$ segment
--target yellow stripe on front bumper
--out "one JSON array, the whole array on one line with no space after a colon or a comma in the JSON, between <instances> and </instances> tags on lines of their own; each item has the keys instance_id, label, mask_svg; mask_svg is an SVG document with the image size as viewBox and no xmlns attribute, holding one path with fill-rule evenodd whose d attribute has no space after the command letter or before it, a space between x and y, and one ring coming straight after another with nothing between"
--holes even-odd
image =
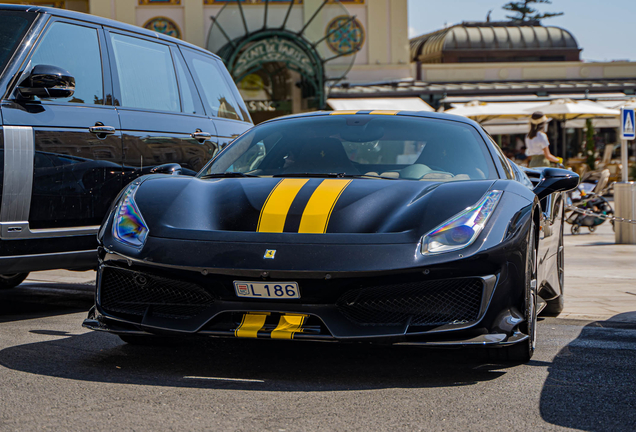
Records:
<instances>
[{"instance_id":1,"label":"yellow stripe on front bumper","mask_svg":"<svg viewBox=\"0 0 636 432\"><path fill-rule=\"evenodd\" d=\"M266 319L270 314L268 313L245 313L243 317L242 321L238 329L235 330L235 337L252 338L257 338L258 331L264 326Z\"/></svg>"},{"instance_id":2,"label":"yellow stripe on front bumper","mask_svg":"<svg viewBox=\"0 0 636 432\"><path fill-rule=\"evenodd\" d=\"M261 211L257 228L257 232L265 232L282 233L283 231L287 215L290 207L294 199L300 190L309 180L307 179L282 179L270 193Z\"/></svg>"},{"instance_id":3,"label":"yellow stripe on front bumper","mask_svg":"<svg viewBox=\"0 0 636 432\"><path fill-rule=\"evenodd\" d=\"M302 326L307 315L297 315L287 314L281 316L278 325L271 333L271 339L293 339L294 334L298 332L302 332Z\"/></svg>"},{"instance_id":4,"label":"yellow stripe on front bumper","mask_svg":"<svg viewBox=\"0 0 636 432\"><path fill-rule=\"evenodd\" d=\"M313 193L306 206L302 216L298 233L326 233L330 217L334 207L343 191L349 184L352 180L344 180L328 179L322 181Z\"/></svg>"}]
</instances>

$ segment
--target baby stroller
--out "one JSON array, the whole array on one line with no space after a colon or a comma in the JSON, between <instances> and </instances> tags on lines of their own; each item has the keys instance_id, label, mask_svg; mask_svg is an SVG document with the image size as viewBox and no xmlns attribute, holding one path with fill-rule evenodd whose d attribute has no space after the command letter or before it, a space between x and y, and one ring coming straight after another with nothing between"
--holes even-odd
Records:
<instances>
[{"instance_id":1,"label":"baby stroller","mask_svg":"<svg viewBox=\"0 0 636 432\"><path fill-rule=\"evenodd\" d=\"M609 180L610 171L606 169L601 172L601 175L596 185L592 191L587 193L581 187L577 188L581 195L580 199L573 202L570 196L568 199L569 203L575 207L575 208L594 213L613 217L614 213L610 204L602 195L603 192ZM572 225L571 230L572 235L576 235L580 233L580 229L583 225L588 228L590 232L594 232L597 226L608 220L604 217L600 217L584 214L574 210L566 219L566 222ZM615 221L611 220L612 228Z\"/></svg>"}]
</instances>

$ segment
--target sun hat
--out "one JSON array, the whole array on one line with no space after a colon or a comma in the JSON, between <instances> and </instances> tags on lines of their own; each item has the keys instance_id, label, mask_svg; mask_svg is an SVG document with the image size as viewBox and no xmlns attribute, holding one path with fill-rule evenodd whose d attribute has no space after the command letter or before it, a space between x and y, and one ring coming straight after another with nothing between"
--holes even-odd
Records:
<instances>
[{"instance_id":1,"label":"sun hat","mask_svg":"<svg viewBox=\"0 0 636 432\"><path fill-rule=\"evenodd\" d=\"M544 115L542 111L537 111L532 114L530 119L530 123L536 125L548 122L550 119Z\"/></svg>"}]
</instances>

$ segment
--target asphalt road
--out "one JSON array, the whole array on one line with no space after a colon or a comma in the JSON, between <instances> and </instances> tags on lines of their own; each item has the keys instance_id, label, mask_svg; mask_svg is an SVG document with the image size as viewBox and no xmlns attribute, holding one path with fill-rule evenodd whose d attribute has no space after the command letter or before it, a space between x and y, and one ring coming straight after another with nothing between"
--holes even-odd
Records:
<instances>
[{"instance_id":1,"label":"asphalt road","mask_svg":"<svg viewBox=\"0 0 636 432\"><path fill-rule=\"evenodd\" d=\"M92 302L92 286L79 284L50 284L31 282L17 289L0 291L0 431L20 430L263 430L282 431L313 430L557 430L574 429L596 431L636 430L636 324L606 321L594 322L550 318L540 321L538 351L529 365L492 364L479 360L475 352L458 350L436 351L419 348L279 341L201 339L172 347L142 347L125 345L116 336L86 331L79 326Z\"/></svg>"}]
</instances>

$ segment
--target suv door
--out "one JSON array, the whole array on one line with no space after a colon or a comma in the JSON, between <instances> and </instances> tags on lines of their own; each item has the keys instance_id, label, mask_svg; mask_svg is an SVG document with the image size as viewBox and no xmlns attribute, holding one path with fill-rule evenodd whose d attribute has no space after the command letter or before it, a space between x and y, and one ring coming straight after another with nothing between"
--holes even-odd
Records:
<instances>
[{"instance_id":1,"label":"suv door","mask_svg":"<svg viewBox=\"0 0 636 432\"><path fill-rule=\"evenodd\" d=\"M111 58L115 100L122 127L124 151L124 169L128 180L149 172L153 167L167 163L179 163L183 168L183 173L193 175L213 157L218 147L214 123L207 118L191 77L176 46L166 42L149 39L142 36L108 28L107 36Z\"/></svg>"},{"instance_id":2,"label":"suv door","mask_svg":"<svg viewBox=\"0 0 636 432\"><path fill-rule=\"evenodd\" d=\"M24 64L21 82L37 64L56 66L69 72L75 79L75 93L69 98L23 98L15 89L10 99L2 101L1 110L4 123L5 165L12 168L3 174L5 180L0 217L1 239L61 237L95 233L111 203L123 185L121 175L122 144L118 114L110 102L112 90L102 27L72 20L52 18Z\"/></svg>"},{"instance_id":3,"label":"suv door","mask_svg":"<svg viewBox=\"0 0 636 432\"><path fill-rule=\"evenodd\" d=\"M213 118L217 131L220 148L222 148L235 138L253 126L245 105L238 90L222 62L214 57L187 48L181 47L182 51L191 70L209 116Z\"/></svg>"}]
</instances>

